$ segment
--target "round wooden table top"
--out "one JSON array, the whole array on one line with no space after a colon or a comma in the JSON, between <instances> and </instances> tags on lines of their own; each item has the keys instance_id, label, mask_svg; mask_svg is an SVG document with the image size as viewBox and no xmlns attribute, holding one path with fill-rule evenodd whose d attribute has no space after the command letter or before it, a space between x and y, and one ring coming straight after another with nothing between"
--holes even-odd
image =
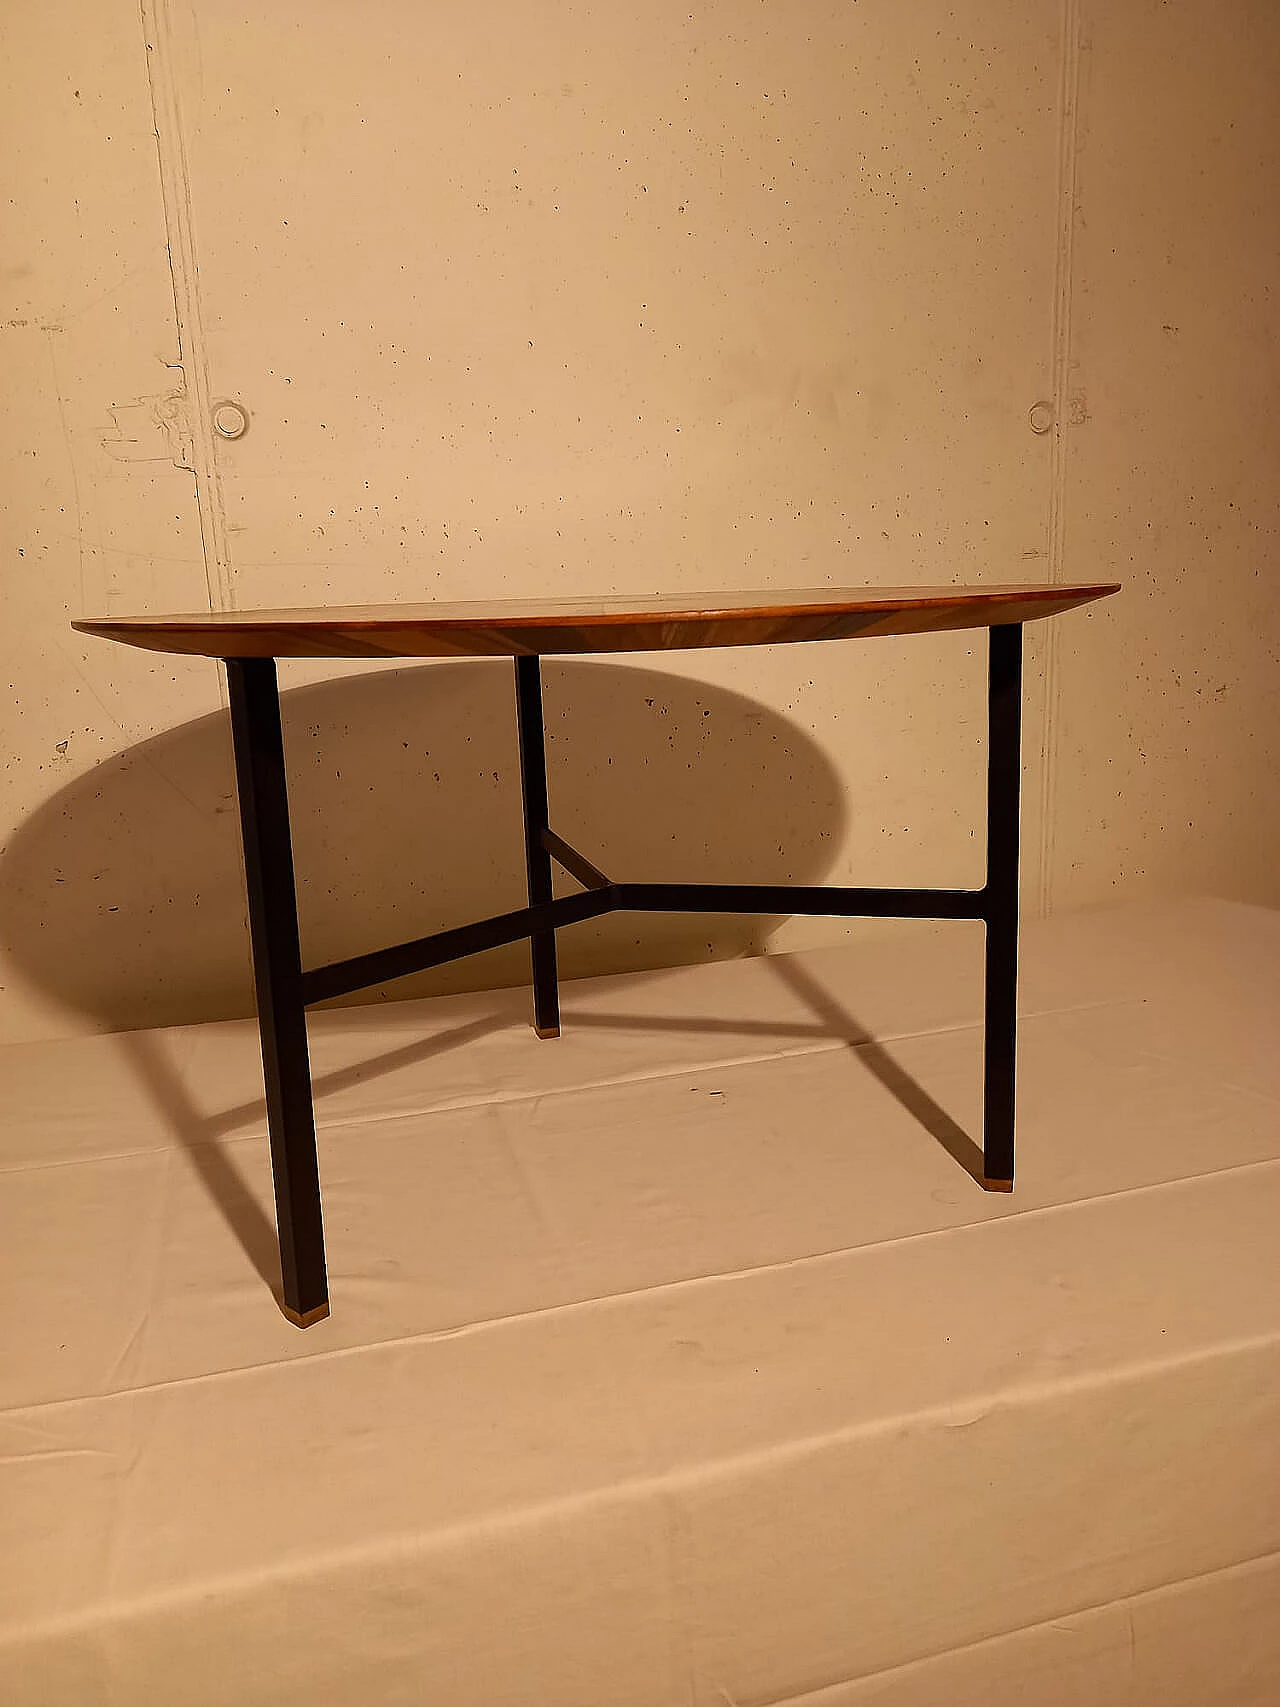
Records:
<instances>
[{"instance_id":1,"label":"round wooden table top","mask_svg":"<svg viewBox=\"0 0 1280 1707\"><path fill-rule=\"evenodd\" d=\"M1116 592L1118 583L831 588L552 599L307 608L85 619L71 624L77 631L153 650L221 658L281 657L457 657L582 654L775 644L990 627L1049 617Z\"/></svg>"}]
</instances>

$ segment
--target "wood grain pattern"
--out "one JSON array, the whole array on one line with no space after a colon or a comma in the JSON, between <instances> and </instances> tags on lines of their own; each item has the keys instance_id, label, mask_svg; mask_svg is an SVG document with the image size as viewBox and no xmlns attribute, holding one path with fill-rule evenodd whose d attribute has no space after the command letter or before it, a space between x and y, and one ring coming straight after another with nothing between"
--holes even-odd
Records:
<instances>
[{"instance_id":1,"label":"wood grain pattern","mask_svg":"<svg viewBox=\"0 0 1280 1707\"><path fill-rule=\"evenodd\" d=\"M833 588L553 600L334 607L85 619L71 624L76 631L158 651L214 657L462 657L612 653L790 643L974 628L1026 622L1058 614L1118 591L1117 583L976 585L959 587Z\"/></svg>"}]
</instances>

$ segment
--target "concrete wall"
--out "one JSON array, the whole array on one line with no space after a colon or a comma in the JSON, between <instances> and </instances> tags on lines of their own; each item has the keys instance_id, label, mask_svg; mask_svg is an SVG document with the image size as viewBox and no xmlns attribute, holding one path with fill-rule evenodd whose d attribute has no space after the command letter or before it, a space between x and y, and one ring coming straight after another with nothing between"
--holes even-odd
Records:
<instances>
[{"instance_id":1,"label":"concrete wall","mask_svg":"<svg viewBox=\"0 0 1280 1707\"><path fill-rule=\"evenodd\" d=\"M1276 902L1274 776L1275 334L1265 312L1276 269L1273 89L1280 16L1264 4L922 3L582 6L559 0L439 8L325 3L246 9L207 0L55 0L5 23L9 170L0 311L7 365L2 444L13 465L3 527L7 726L0 885L0 1036L10 1038L247 1012L250 1000L229 756L216 668L79 641L65 625L80 612L561 592L1103 577L1129 583L1109 605L1029 631L1025 900L1034 909L1191 888ZM547 666L555 821L617 874L968 883L981 873L983 654L980 635ZM521 883L510 672L498 665L284 667L305 944L317 960L518 903ZM612 919L565 936L568 973L814 942L843 933L832 923ZM452 983L517 982L523 957L511 950L454 969ZM245 437L219 442L210 412L225 397L249 412ZM1053 402L1055 430L1032 434L1029 409Z\"/></svg>"},{"instance_id":2,"label":"concrete wall","mask_svg":"<svg viewBox=\"0 0 1280 1707\"><path fill-rule=\"evenodd\" d=\"M1280 906L1280 667L1280 122L1280 11L1267 0L1088 2L1083 16L1063 481L1063 561L1068 571L1115 574L1126 590L1088 633L1062 625L1050 731L1054 802L1046 863L1050 904L1074 906L1136 893L1204 892Z\"/></svg>"}]
</instances>

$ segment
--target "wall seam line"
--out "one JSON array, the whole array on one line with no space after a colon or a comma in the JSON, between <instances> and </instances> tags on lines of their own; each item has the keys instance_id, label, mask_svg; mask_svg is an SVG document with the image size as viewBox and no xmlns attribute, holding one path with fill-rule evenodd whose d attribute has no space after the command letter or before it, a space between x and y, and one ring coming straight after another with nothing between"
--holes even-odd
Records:
<instances>
[{"instance_id":1,"label":"wall seam line","mask_svg":"<svg viewBox=\"0 0 1280 1707\"><path fill-rule=\"evenodd\" d=\"M1080 0L1063 0L1061 77L1059 99L1057 222L1052 335L1054 423L1052 431L1048 543L1048 581L1054 585L1065 581L1066 492L1074 284L1074 243L1076 206L1081 35ZM1040 785L1035 912L1042 917L1053 911L1056 788L1059 744L1060 650L1059 624L1050 622L1045 640L1043 713L1040 764Z\"/></svg>"},{"instance_id":2,"label":"wall seam line","mask_svg":"<svg viewBox=\"0 0 1280 1707\"><path fill-rule=\"evenodd\" d=\"M208 371L207 345L200 304L198 261L171 20L171 0L140 0L149 90L151 98L177 328L178 362L183 374L209 607L214 611L236 608L234 571L229 548L224 498L212 428L212 396Z\"/></svg>"}]
</instances>

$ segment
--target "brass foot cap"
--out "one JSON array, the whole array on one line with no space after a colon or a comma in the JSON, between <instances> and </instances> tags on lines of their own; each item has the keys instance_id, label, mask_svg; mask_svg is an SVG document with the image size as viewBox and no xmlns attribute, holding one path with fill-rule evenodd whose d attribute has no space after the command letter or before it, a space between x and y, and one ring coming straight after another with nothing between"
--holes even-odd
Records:
<instances>
[{"instance_id":1,"label":"brass foot cap","mask_svg":"<svg viewBox=\"0 0 1280 1707\"><path fill-rule=\"evenodd\" d=\"M305 1312L296 1311L286 1304L281 1305L282 1313L294 1326L303 1329L315 1324L329 1316L330 1308L328 1301Z\"/></svg>"},{"instance_id":2,"label":"brass foot cap","mask_svg":"<svg viewBox=\"0 0 1280 1707\"><path fill-rule=\"evenodd\" d=\"M983 1177L979 1182L983 1189L989 1192L998 1192L1011 1193L1015 1187L1011 1179L998 1179Z\"/></svg>"},{"instance_id":3,"label":"brass foot cap","mask_svg":"<svg viewBox=\"0 0 1280 1707\"><path fill-rule=\"evenodd\" d=\"M560 1033L560 1026L558 1024L553 1027L544 1027L534 1026L535 1034L541 1039L550 1039L559 1037Z\"/></svg>"}]
</instances>

